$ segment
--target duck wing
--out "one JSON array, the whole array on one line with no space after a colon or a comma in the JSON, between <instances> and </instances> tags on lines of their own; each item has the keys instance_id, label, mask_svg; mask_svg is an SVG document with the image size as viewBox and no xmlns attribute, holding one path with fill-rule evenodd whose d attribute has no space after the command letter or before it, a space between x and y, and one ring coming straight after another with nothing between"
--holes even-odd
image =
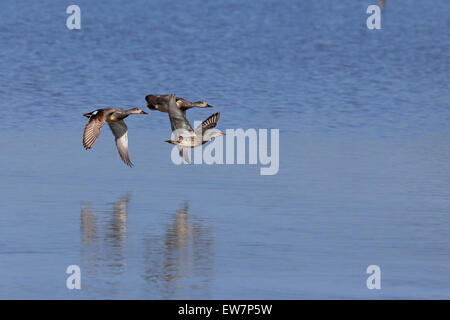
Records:
<instances>
[{"instance_id":1,"label":"duck wing","mask_svg":"<svg viewBox=\"0 0 450 320\"><path fill-rule=\"evenodd\" d=\"M84 130L83 137L83 145L85 149L89 149L93 147L99 136L102 127L105 121L105 111L100 109L90 113L89 120Z\"/></svg>"},{"instance_id":2,"label":"duck wing","mask_svg":"<svg viewBox=\"0 0 450 320\"><path fill-rule=\"evenodd\" d=\"M181 110L177 105L176 101L176 97L172 94L169 98L169 109L168 107L169 116L171 124L172 131L179 130L185 130L189 132L193 132L193 130L190 124L186 118L186 112L185 110Z\"/></svg>"},{"instance_id":3,"label":"duck wing","mask_svg":"<svg viewBox=\"0 0 450 320\"><path fill-rule=\"evenodd\" d=\"M182 147L178 145L177 147L179 152L179 155L189 164L190 164L190 160L189 153L188 149L184 147Z\"/></svg>"},{"instance_id":4,"label":"duck wing","mask_svg":"<svg viewBox=\"0 0 450 320\"><path fill-rule=\"evenodd\" d=\"M207 131L214 128L217 124L219 120L220 116L220 112L214 114L209 117L198 126L195 130L195 134L201 136L205 134L206 132Z\"/></svg>"},{"instance_id":5,"label":"duck wing","mask_svg":"<svg viewBox=\"0 0 450 320\"><path fill-rule=\"evenodd\" d=\"M123 120L119 120L119 121L112 122L108 122L110 128L114 136L115 136L116 146L118 150L120 156L124 163L131 167L133 166L132 162L130 160L128 150L128 129L124 121Z\"/></svg>"}]
</instances>

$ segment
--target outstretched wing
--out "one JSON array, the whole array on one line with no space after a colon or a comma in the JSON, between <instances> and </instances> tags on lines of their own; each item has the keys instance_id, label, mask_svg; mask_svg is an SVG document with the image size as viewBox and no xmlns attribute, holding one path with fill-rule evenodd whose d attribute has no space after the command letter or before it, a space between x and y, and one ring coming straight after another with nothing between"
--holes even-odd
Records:
<instances>
[{"instance_id":1,"label":"outstretched wing","mask_svg":"<svg viewBox=\"0 0 450 320\"><path fill-rule=\"evenodd\" d=\"M178 145L177 147L179 151L179 154L189 165L190 163L189 150L187 149L188 148L182 147Z\"/></svg>"},{"instance_id":2,"label":"outstretched wing","mask_svg":"<svg viewBox=\"0 0 450 320\"><path fill-rule=\"evenodd\" d=\"M99 136L102 127L105 121L104 111L102 110L95 110L97 111L92 112L88 122L86 126L85 127L83 135L83 146L87 149L89 149L93 147Z\"/></svg>"},{"instance_id":3,"label":"outstretched wing","mask_svg":"<svg viewBox=\"0 0 450 320\"><path fill-rule=\"evenodd\" d=\"M201 136L202 134L204 135L208 130L212 129L216 126L218 122L220 117L220 113L219 112L212 115L202 122L202 124L198 126L195 130L195 134Z\"/></svg>"},{"instance_id":4,"label":"outstretched wing","mask_svg":"<svg viewBox=\"0 0 450 320\"><path fill-rule=\"evenodd\" d=\"M186 114L185 110L181 110L177 105L176 101L176 97L172 94L169 98L169 109L168 107L169 116L171 124L172 131L179 130L186 130L192 132L193 132L193 130L190 124L186 118Z\"/></svg>"},{"instance_id":5,"label":"outstretched wing","mask_svg":"<svg viewBox=\"0 0 450 320\"><path fill-rule=\"evenodd\" d=\"M132 162L130 160L128 152L128 129L124 121L120 120L121 121L111 122L108 123L111 130L115 137L116 145L117 148L120 156L124 163L131 167L133 166Z\"/></svg>"}]
</instances>

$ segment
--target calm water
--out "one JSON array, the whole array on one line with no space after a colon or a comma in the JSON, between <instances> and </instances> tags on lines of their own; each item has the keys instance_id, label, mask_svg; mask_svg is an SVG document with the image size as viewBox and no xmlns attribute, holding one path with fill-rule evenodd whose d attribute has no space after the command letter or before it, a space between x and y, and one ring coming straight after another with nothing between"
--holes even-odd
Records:
<instances>
[{"instance_id":1,"label":"calm water","mask_svg":"<svg viewBox=\"0 0 450 320\"><path fill-rule=\"evenodd\" d=\"M377 1L185 1L76 1L81 8L82 30L70 32L66 27L68 1L7 1L0 2L0 128L2 132L0 160L0 298L64 298L209 299L408 298L450 298L450 105L449 100L450 5L448 1L388 1L382 12L382 30L369 31L365 23L367 6ZM174 165L170 159L171 146L163 142L171 136L168 115L158 112L128 118L131 157L136 166L130 170L119 159L110 130L105 127L93 150L85 151L80 142L86 119L80 116L98 106L142 106L148 93L173 93L193 100L206 99L215 109L189 111L189 119L203 120L213 112L221 111L220 128L280 128L280 170L276 176L260 176L260 165ZM82 273L82 290L67 290L65 272L68 265L79 265ZM381 268L381 290L366 289L366 268L373 263Z\"/></svg>"}]
</instances>

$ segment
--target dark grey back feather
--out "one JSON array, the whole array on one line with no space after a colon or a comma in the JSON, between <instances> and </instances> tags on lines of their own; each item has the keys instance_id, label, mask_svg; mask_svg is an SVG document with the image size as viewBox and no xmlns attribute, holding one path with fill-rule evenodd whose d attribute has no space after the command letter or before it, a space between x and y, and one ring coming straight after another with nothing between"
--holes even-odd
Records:
<instances>
[{"instance_id":1,"label":"dark grey back feather","mask_svg":"<svg viewBox=\"0 0 450 320\"><path fill-rule=\"evenodd\" d=\"M176 101L176 97L172 94L169 99L169 109L168 107L169 116L171 124L172 131L179 130L186 130L192 132L193 132L193 130L190 124L186 118L186 112L182 110L177 106Z\"/></svg>"}]
</instances>

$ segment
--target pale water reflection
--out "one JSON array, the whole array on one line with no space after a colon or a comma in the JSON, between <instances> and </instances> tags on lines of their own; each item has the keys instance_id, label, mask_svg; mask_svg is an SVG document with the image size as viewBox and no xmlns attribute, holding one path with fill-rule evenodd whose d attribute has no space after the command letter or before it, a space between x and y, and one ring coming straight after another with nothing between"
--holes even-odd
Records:
<instances>
[{"instance_id":1,"label":"pale water reflection","mask_svg":"<svg viewBox=\"0 0 450 320\"><path fill-rule=\"evenodd\" d=\"M186 290L194 290L203 297L207 298L209 293L210 283L212 281L214 266L214 237L212 227L207 224L203 219L197 217L189 212L189 202L186 201L182 206L171 215L165 229L163 237L150 233L147 236L144 240L144 263L146 267L144 277L149 285L160 287L165 298L180 298L187 294Z\"/></svg>"},{"instance_id":2,"label":"pale water reflection","mask_svg":"<svg viewBox=\"0 0 450 320\"><path fill-rule=\"evenodd\" d=\"M143 245L127 244L127 228L128 206L131 198L128 194L118 198L115 202L107 204L108 208L96 209L95 205L90 202L82 201L80 218L81 250L82 269L85 277L83 289L96 291L107 289L106 293L113 294L123 294L118 288L120 281L120 276L130 271L128 260L138 260L138 264L142 266L141 277L150 288L159 290L163 298L179 298L188 294L208 297L214 266L214 242L213 229L204 220L189 212L189 202L185 201L175 212L167 216L167 222L162 231L153 230L151 225L142 235L133 235L137 238L142 238ZM133 253L129 257L127 253L129 245Z\"/></svg>"},{"instance_id":3,"label":"pale water reflection","mask_svg":"<svg viewBox=\"0 0 450 320\"><path fill-rule=\"evenodd\" d=\"M82 269L86 274L88 281L86 281L88 288L100 271L104 274L119 275L125 272L126 268L126 244L127 236L126 232L127 214L127 206L130 200L130 195L124 195L113 203L108 204L111 208L104 210L96 210L92 203L83 201L81 203L81 214L80 218L81 234L81 258L83 265Z\"/></svg>"}]
</instances>

